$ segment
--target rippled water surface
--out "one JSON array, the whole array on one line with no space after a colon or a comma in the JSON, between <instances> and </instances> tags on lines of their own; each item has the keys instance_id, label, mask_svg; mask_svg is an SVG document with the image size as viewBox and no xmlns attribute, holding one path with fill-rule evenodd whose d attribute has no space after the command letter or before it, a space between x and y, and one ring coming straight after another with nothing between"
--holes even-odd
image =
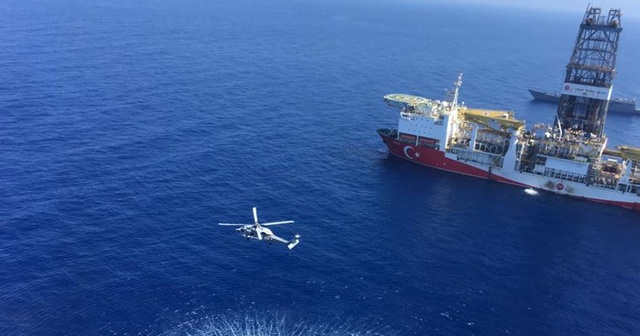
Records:
<instances>
[{"instance_id":1,"label":"rippled water surface","mask_svg":"<svg viewBox=\"0 0 640 336\"><path fill-rule=\"evenodd\" d=\"M383 94L402 92L442 98L459 72L465 73L461 97L468 106L512 109L529 123L553 121L554 107L531 102L526 88L555 89L560 85L583 8L573 15L474 7L360 0L317 2L289 0L260 1L148 0L144 1L7 0L0 3L0 126L0 335L581 335L639 335L640 213L542 193L532 196L522 189L433 170L390 158L375 129L395 125L397 114L382 103ZM639 97L640 23L626 19L618 61L615 96ZM233 229L216 226L217 222L250 222L254 205L263 221L296 220L296 224L273 229L285 238L301 233L302 242L291 252L283 246L244 241ZM607 129L613 144L640 144L640 116L609 115Z\"/></svg>"}]
</instances>

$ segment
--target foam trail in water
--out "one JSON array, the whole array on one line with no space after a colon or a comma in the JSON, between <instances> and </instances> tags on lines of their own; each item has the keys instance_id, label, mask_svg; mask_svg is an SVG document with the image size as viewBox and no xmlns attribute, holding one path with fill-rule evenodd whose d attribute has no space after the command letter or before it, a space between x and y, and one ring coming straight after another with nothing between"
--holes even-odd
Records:
<instances>
[{"instance_id":1,"label":"foam trail in water","mask_svg":"<svg viewBox=\"0 0 640 336\"><path fill-rule=\"evenodd\" d=\"M352 336L369 335L394 335L394 333L376 323L345 321L318 322L301 320L294 320L280 314L269 314L254 317L250 316L242 316L238 314L211 316L192 321L182 323L163 335L168 336L226 336L230 335L239 336L299 336L344 335Z\"/></svg>"},{"instance_id":2,"label":"foam trail in water","mask_svg":"<svg viewBox=\"0 0 640 336\"><path fill-rule=\"evenodd\" d=\"M531 188L528 188L523 191L529 195L538 195L538 193L535 189Z\"/></svg>"}]
</instances>

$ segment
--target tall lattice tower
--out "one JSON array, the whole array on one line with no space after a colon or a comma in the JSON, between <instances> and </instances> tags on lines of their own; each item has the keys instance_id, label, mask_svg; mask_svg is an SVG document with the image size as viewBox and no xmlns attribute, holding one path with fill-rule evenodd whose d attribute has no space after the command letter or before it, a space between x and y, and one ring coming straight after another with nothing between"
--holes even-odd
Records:
<instances>
[{"instance_id":1,"label":"tall lattice tower","mask_svg":"<svg viewBox=\"0 0 640 336\"><path fill-rule=\"evenodd\" d=\"M608 15L602 14L600 8L588 7L580 27L571 58L567 66L566 74L557 111L556 123L563 129L574 129L592 133L598 136L602 135L609 103L611 96L613 79L616 72L615 68L619 37L622 30L621 23L621 12L618 8L609 10Z\"/></svg>"}]
</instances>

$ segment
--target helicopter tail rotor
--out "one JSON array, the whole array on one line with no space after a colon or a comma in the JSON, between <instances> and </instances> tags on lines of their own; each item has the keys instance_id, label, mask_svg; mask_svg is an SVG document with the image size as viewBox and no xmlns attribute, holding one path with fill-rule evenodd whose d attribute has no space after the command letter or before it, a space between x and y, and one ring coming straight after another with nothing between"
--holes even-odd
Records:
<instances>
[{"instance_id":1,"label":"helicopter tail rotor","mask_svg":"<svg viewBox=\"0 0 640 336\"><path fill-rule=\"evenodd\" d=\"M294 238L287 246L290 250L294 248L300 241L299 242L300 235L296 234L294 237Z\"/></svg>"}]
</instances>

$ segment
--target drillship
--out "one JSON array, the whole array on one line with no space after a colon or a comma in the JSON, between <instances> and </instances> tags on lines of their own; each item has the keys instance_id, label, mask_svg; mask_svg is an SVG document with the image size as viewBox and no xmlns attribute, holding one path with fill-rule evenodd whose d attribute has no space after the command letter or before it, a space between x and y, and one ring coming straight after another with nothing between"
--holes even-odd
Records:
<instances>
[{"instance_id":1,"label":"drillship","mask_svg":"<svg viewBox=\"0 0 640 336\"><path fill-rule=\"evenodd\" d=\"M404 94L391 94L384 97L386 103L401 110L397 129L379 129L378 133L392 154L403 159L434 168L528 188L543 190L587 200L616 205L640 211L640 147L618 146L614 149L608 149L604 126L611 95L619 37L622 30L620 9L611 9L608 13L602 13L600 8L588 7L585 13L567 69L555 120L552 125L538 124L528 128L510 112L469 108L458 103L458 92L462 83L460 74L449 99L442 101Z\"/></svg>"}]
</instances>

